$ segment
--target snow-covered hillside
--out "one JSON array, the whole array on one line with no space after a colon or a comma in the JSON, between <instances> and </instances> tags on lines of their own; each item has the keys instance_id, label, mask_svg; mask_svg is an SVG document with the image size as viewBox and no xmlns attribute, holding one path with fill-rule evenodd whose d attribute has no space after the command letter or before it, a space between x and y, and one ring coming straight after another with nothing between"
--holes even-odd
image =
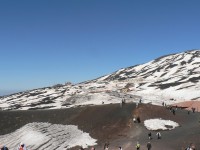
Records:
<instances>
[{"instance_id":1,"label":"snow-covered hillside","mask_svg":"<svg viewBox=\"0 0 200 150\"><path fill-rule=\"evenodd\" d=\"M189 100L200 100L200 54L200 50L193 50L161 57L144 64L121 69L111 74L89 81L74 85L70 84L49 87L27 91L3 97L0 98L0 109L17 109L21 110L34 109L50 109L71 107L75 107L81 105L96 105L112 103L120 103L124 99L128 102L138 102L141 98L143 102L156 104L160 104L164 101L168 104Z\"/></svg>"},{"instance_id":2,"label":"snow-covered hillside","mask_svg":"<svg viewBox=\"0 0 200 150\"><path fill-rule=\"evenodd\" d=\"M22 140L27 146L28 144L28 149L42 150L47 149L56 149L60 150L67 149L77 146L82 146L80 147L86 148L92 145L96 145L96 139L91 138L89 134L82 131L77 128L79 127L72 125L64 125L45 123L34 123L36 122L27 124L21 128L12 133L4 135L0 135L0 139L2 143L8 143L7 146L11 149L17 149L17 147Z\"/></svg>"}]
</instances>

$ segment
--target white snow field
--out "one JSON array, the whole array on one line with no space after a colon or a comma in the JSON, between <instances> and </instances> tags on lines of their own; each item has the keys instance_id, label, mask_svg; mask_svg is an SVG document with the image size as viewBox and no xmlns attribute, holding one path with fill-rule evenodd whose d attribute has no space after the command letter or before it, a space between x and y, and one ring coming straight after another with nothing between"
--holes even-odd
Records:
<instances>
[{"instance_id":1,"label":"white snow field","mask_svg":"<svg viewBox=\"0 0 200 150\"><path fill-rule=\"evenodd\" d=\"M174 129L174 128L179 126L179 124L175 122L170 120L156 119L149 119L144 121L144 126L149 130L155 130L153 131L160 130L169 130Z\"/></svg>"},{"instance_id":2,"label":"white snow field","mask_svg":"<svg viewBox=\"0 0 200 150\"><path fill-rule=\"evenodd\" d=\"M96 145L96 139L91 138L89 134L82 131L77 128L77 126L71 125L64 125L45 123L38 123L34 122L36 123L31 123L27 124L21 128L12 133L4 135L1 135L0 138L1 143L3 143L7 146L12 150L16 149L20 142L23 142L29 150L45 150L49 149L49 150L53 149L64 150L71 148L75 146L83 146L81 147L86 148L89 146Z\"/></svg>"},{"instance_id":3,"label":"white snow field","mask_svg":"<svg viewBox=\"0 0 200 150\"><path fill-rule=\"evenodd\" d=\"M96 105L116 103L120 103L124 95L127 102L138 102L141 98L143 103L151 103L157 105L161 105L163 101L167 105L190 100L195 100L200 101L200 54L200 50L193 50L161 57L144 64L121 69L113 73L101 77L97 79L87 81L73 85L74 84L67 84L59 85L26 91L14 94L0 97L0 109L5 110L19 110L42 109L56 109L74 107L82 105Z\"/></svg>"}]
</instances>

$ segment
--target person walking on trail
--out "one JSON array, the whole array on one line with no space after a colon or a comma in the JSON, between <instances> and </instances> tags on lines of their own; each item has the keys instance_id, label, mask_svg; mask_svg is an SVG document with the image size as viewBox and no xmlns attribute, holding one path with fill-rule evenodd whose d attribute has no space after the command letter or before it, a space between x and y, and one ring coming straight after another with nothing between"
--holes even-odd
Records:
<instances>
[{"instance_id":1,"label":"person walking on trail","mask_svg":"<svg viewBox=\"0 0 200 150\"><path fill-rule=\"evenodd\" d=\"M9 149L5 146L1 147L0 145L1 149L0 150L7 150Z\"/></svg>"},{"instance_id":2,"label":"person walking on trail","mask_svg":"<svg viewBox=\"0 0 200 150\"><path fill-rule=\"evenodd\" d=\"M136 147L137 150L140 150L140 146L139 142L137 142Z\"/></svg>"},{"instance_id":3,"label":"person walking on trail","mask_svg":"<svg viewBox=\"0 0 200 150\"><path fill-rule=\"evenodd\" d=\"M106 142L104 146L104 150L108 150L109 148L109 143Z\"/></svg>"},{"instance_id":4,"label":"person walking on trail","mask_svg":"<svg viewBox=\"0 0 200 150\"><path fill-rule=\"evenodd\" d=\"M137 103L136 103L136 107L137 109L139 104Z\"/></svg>"},{"instance_id":5,"label":"person walking on trail","mask_svg":"<svg viewBox=\"0 0 200 150\"><path fill-rule=\"evenodd\" d=\"M151 132L149 132L148 135L149 140L151 140L152 139L151 134Z\"/></svg>"},{"instance_id":6,"label":"person walking on trail","mask_svg":"<svg viewBox=\"0 0 200 150\"><path fill-rule=\"evenodd\" d=\"M139 116L137 116L137 122L140 123L141 121Z\"/></svg>"},{"instance_id":7,"label":"person walking on trail","mask_svg":"<svg viewBox=\"0 0 200 150\"><path fill-rule=\"evenodd\" d=\"M174 116L175 114L175 110L173 108L172 112Z\"/></svg>"},{"instance_id":8,"label":"person walking on trail","mask_svg":"<svg viewBox=\"0 0 200 150\"><path fill-rule=\"evenodd\" d=\"M193 107L191 108L193 113L195 113L195 108Z\"/></svg>"},{"instance_id":9,"label":"person walking on trail","mask_svg":"<svg viewBox=\"0 0 200 150\"><path fill-rule=\"evenodd\" d=\"M188 109L188 114L189 116L190 112Z\"/></svg>"},{"instance_id":10,"label":"person walking on trail","mask_svg":"<svg viewBox=\"0 0 200 150\"><path fill-rule=\"evenodd\" d=\"M147 145L147 149L150 150L151 148L152 147L150 142L148 142Z\"/></svg>"},{"instance_id":11,"label":"person walking on trail","mask_svg":"<svg viewBox=\"0 0 200 150\"><path fill-rule=\"evenodd\" d=\"M162 133L158 132L155 134L157 135L157 139L161 139L161 134Z\"/></svg>"},{"instance_id":12,"label":"person walking on trail","mask_svg":"<svg viewBox=\"0 0 200 150\"><path fill-rule=\"evenodd\" d=\"M17 149L18 150L27 150L25 144L21 142Z\"/></svg>"},{"instance_id":13,"label":"person walking on trail","mask_svg":"<svg viewBox=\"0 0 200 150\"><path fill-rule=\"evenodd\" d=\"M119 146L119 150L122 150L122 148L123 147Z\"/></svg>"},{"instance_id":14,"label":"person walking on trail","mask_svg":"<svg viewBox=\"0 0 200 150\"><path fill-rule=\"evenodd\" d=\"M195 145L192 143L191 142L189 146L188 144L188 147L184 150L196 150Z\"/></svg>"},{"instance_id":15,"label":"person walking on trail","mask_svg":"<svg viewBox=\"0 0 200 150\"><path fill-rule=\"evenodd\" d=\"M135 123L137 122L135 116L133 119L134 124Z\"/></svg>"},{"instance_id":16,"label":"person walking on trail","mask_svg":"<svg viewBox=\"0 0 200 150\"><path fill-rule=\"evenodd\" d=\"M103 150L109 150L109 147L107 147Z\"/></svg>"}]
</instances>

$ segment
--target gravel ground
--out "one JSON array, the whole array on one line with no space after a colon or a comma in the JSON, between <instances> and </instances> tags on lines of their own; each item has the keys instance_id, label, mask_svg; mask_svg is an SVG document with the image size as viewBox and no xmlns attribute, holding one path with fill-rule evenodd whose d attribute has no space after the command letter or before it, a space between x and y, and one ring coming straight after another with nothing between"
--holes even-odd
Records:
<instances>
[{"instance_id":1,"label":"gravel ground","mask_svg":"<svg viewBox=\"0 0 200 150\"><path fill-rule=\"evenodd\" d=\"M153 150L181 150L191 143L193 143L196 147L196 149L200 149L200 126L199 121L200 117L200 113L192 113L188 114L186 110L178 109L174 116L170 110L164 107L151 105L152 104L139 104L138 109L134 103L124 104L121 108L120 104L114 104L95 106L85 106L81 107L64 109L52 110L40 110L18 111L0 111L0 135L10 133L23 126L28 123L35 122L48 122L53 124L74 125L78 125L79 129L89 133L92 138L98 139L98 145L95 145L96 149L103 149L104 144L107 142L109 145L110 150L117 149L119 145L125 150L134 150L137 141L139 141L141 145L141 149L147 149L146 145L149 140L147 135L149 131L143 126L143 121L147 119L160 118L174 121L180 124L180 126L170 131L160 131L162 135L162 139L158 140L156 138L156 131L152 131L152 135L153 139L151 141ZM140 116L141 120L141 123L132 123L133 116ZM76 148L71 149L78 149L78 147L74 147Z\"/></svg>"}]
</instances>

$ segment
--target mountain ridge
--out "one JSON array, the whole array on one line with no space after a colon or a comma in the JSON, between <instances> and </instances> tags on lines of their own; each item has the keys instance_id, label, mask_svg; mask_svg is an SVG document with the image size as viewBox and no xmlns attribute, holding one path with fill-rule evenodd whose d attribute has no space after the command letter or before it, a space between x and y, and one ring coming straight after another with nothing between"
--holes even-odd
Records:
<instances>
[{"instance_id":1,"label":"mountain ridge","mask_svg":"<svg viewBox=\"0 0 200 150\"><path fill-rule=\"evenodd\" d=\"M127 102L137 102L141 99L147 103L161 104L164 100L167 104L187 100L200 100L200 94L197 92L200 88L200 50L189 50L184 52L166 55L157 58L144 64L131 66L129 67L120 69L110 74L94 79L75 84L69 84L63 85L59 84L54 86L35 89L0 97L0 108L8 110L19 109L19 110L36 109L51 109L71 107L76 107L82 105L97 105L113 103L121 103L122 99L126 99Z\"/></svg>"}]
</instances>

